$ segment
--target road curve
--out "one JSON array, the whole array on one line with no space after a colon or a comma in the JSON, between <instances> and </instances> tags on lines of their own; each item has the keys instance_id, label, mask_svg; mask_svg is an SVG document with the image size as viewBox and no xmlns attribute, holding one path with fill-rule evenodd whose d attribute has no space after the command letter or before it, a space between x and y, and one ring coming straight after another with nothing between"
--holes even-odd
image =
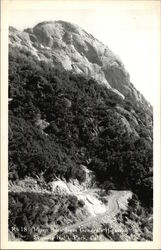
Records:
<instances>
[{"instance_id":1,"label":"road curve","mask_svg":"<svg viewBox=\"0 0 161 250\"><path fill-rule=\"evenodd\" d=\"M120 212L119 201L121 197L121 196L125 196L125 194L129 191L111 191L111 193L108 200L108 204L105 212L101 214L99 214L95 216L91 216L84 220L80 222L76 222L75 224L67 226L63 226L56 230L50 234L46 236L40 238L39 241L45 241L54 239L54 238L58 231L66 231L66 232L71 230L71 231L81 226L88 226L93 224L96 222L101 223L102 219L113 218Z\"/></svg>"}]
</instances>

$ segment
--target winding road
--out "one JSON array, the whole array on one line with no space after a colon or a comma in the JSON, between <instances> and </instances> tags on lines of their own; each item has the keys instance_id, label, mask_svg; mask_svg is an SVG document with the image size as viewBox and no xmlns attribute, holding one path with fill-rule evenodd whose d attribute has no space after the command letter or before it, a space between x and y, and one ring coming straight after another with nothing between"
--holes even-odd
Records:
<instances>
[{"instance_id":1,"label":"winding road","mask_svg":"<svg viewBox=\"0 0 161 250\"><path fill-rule=\"evenodd\" d=\"M120 212L120 207L119 203L123 197L124 203L126 200L126 204L129 197L130 199L131 195L131 192L129 191L111 191L108 200L108 204L106 208L106 211L103 213L96 214L96 216L91 216L84 220L80 222L76 222L75 224L67 226L63 226L58 229L55 230L55 231L48 235L39 239L39 241L44 241L53 240L58 231L71 231L79 227L84 226L82 227L87 226L94 225L96 222L99 225L104 222L106 222L109 218L112 219ZM87 192L86 190L85 192ZM90 201L91 203L91 200Z\"/></svg>"}]
</instances>

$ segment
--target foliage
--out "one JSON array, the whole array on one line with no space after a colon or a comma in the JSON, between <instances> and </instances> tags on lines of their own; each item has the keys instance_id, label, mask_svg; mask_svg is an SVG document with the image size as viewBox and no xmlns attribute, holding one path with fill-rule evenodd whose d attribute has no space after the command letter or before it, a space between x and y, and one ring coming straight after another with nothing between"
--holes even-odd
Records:
<instances>
[{"instance_id":1,"label":"foliage","mask_svg":"<svg viewBox=\"0 0 161 250\"><path fill-rule=\"evenodd\" d=\"M153 233L152 235L153 227L153 222L152 209L143 207L139 201L137 195L133 195L132 199L129 200L128 209L117 214L117 221L118 223L122 223L125 225L127 233L133 241L133 235L134 237L137 231L138 239L139 241L152 240L153 240Z\"/></svg>"},{"instance_id":2,"label":"foliage","mask_svg":"<svg viewBox=\"0 0 161 250\"><path fill-rule=\"evenodd\" d=\"M39 237L43 236L51 231L51 225L53 228L53 221L55 225L62 225L68 223L68 221L72 222L73 220L72 212L77 210L78 206L78 199L74 196L61 195L56 194L54 195L46 193L42 194L43 193L29 193L10 193L9 196L9 229L14 232L16 237L22 238L27 241L37 239L34 237Z\"/></svg>"},{"instance_id":3,"label":"foliage","mask_svg":"<svg viewBox=\"0 0 161 250\"><path fill-rule=\"evenodd\" d=\"M26 54L18 49L10 49L9 62L9 97L11 100L9 103L9 179L14 180L27 176L31 176L35 178L41 174L47 182L52 181L57 176L69 179L76 178L82 183L85 179L85 175L84 171L80 166L81 164L86 165L96 173L97 180L107 188L129 189L136 193L143 204L148 207L152 207L153 185L152 179L153 177L152 168L153 164L152 135L152 114L146 113L143 107L138 107L130 98L123 100L115 93L102 84L99 84L93 79L55 68L45 62L39 61L31 55ZM127 114L123 116L117 108L119 105ZM46 121L47 126L43 128L40 124Z\"/></svg>"}]
</instances>

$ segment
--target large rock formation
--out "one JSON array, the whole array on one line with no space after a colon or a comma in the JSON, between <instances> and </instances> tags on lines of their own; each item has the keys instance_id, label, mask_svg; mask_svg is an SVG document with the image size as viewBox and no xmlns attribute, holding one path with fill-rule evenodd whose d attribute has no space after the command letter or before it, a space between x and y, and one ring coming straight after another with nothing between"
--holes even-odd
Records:
<instances>
[{"instance_id":1,"label":"large rock formation","mask_svg":"<svg viewBox=\"0 0 161 250\"><path fill-rule=\"evenodd\" d=\"M18 47L27 53L34 55L39 60L44 60L56 66L60 65L66 70L72 70L73 72L80 73L95 79L100 83L105 85L123 98L133 98L133 100L138 107L141 103L146 110L151 110L151 106L135 88L130 81L129 73L125 70L124 66L119 57L114 54L109 48L92 36L78 26L64 21L51 21L40 23L31 29L27 29L22 32L10 26L9 35L10 45Z\"/></svg>"},{"instance_id":2,"label":"large rock formation","mask_svg":"<svg viewBox=\"0 0 161 250\"><path fill-rule=\"evenodd\" d=\"M10 240L21 239L28 241L38 240L40 236L42 240L69 241L71 236L72 241L82 241L82 231L78 231L80 224L84 226L85 240L92 241L100 237L98 241L106 240L119 241L136 240L140 241L152 240L153 175L153 150L152 111L151 107L141 94L134 87L130 81L129 75L120 59L106 46L79 27L62 21L55 22L43 22L30 29L21 32L11 27L9 35L10 46L9 51L9 137L8 145L9 153L8 171L9 187L9 232ZM44 236L54 229L61 229L56 236ZM27 230L12 232L13 228L24 228L24 225ZM76 231L69 235L66 229L70 229L74 227ZM127 212L127 199L132 197ZM40 230L32 231L33 225ZM58 237L63 233L63 238Z\"/></svg>"}]
</instances>

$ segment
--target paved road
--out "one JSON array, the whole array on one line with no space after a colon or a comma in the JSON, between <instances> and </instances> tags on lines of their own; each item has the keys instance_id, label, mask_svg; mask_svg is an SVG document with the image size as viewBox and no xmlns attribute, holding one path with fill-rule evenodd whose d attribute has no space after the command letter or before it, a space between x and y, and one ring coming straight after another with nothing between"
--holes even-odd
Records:
<instances>
[{"instance_id":1,"label":"paved road","mask_svg":"<svg viewBox=\"0 0 161 250\"><path fill-rule=\"evenodd\" d=\"M71 231L81 226L89 226L95 223L101 224L100 223L105 221L109 218L113 219L120 211L119 202L120 197L123 196L129 192L127 191L112 191L110 195L108 200L108 204L105 212L101 214L99 214L95 216L91 216L84 220L80 222L76 222L75 224L67 226L60 227L59 229L48 235L39 239L39 241L45 241L54 239L54 238L58 231L62 230L65 231Z\"/></svg>"}]
</instances>

